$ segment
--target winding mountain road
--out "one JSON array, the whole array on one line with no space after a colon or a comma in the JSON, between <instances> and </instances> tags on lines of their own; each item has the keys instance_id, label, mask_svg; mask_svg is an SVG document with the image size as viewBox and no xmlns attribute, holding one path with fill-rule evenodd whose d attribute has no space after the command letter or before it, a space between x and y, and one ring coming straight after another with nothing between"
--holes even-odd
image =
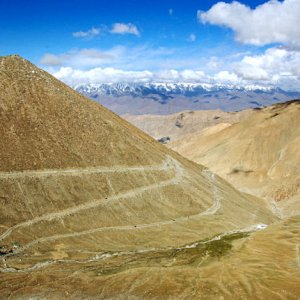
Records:
<instances>
[{"instance_id":1,"label":"winding mountain road","mask_svg":"<svg viewBox=\"0 0 300 300\"><path fill-rule=\"evenodd\" d=\"M106 168L96 168L57 170L51 170L15 172L1 173L0 178L18 178L28 176L32 177L57 176L68 175L75 176L95 173L120 172L155 171L159 170L164 171L175 170L175 178L157 183L144 187L136 188L124 193L92 201L73 207L68 208L57 212L45 214L24 222L19 223L8 229L4 233L0 235L0 241L7 237L15 230L22 227L27 227L42 221L50 221L85 210L93 208L123 198L132 197L136 195L155 188L159 188L178 183L182 176L182 170L178 163L175 160L168 156L162 165L156 166L132 167L114 167L110 169Z\"/></svg>"},{"instance_id":2,"label":"winding mountain road","mask_svg":"<svg viewBox=\"0 0 300 300\"><path fill-rule=\"evenodd\" d=\"M87 175L100 173L129 172L154 171L165 171L173 167L169 164L174 160L168 155L165 160L161 165L153 166L152 165L146 166L138 166L126 167L122 166L106 167L99 167L81 168L73 169L75 168L65 169L57 169L35 170L28 170L12 172L0 172L0 179L7 179L11 178L15 179L29 177L33 177L37 178L53 176L70 176Z\"/></svg>"},{"instance_id":3,"label":"winding mountain road","mask_svg":"<svg viewBox=\"0 0 300 300\"><path fill-rule=\"evenodd\" d=\"M37 176L35 177L46 176L77 175L106 172L129 172L158 170L165 171L173 170L175 174L173 178L153 184L133 189L121 194L88 202L77 206L68 208L57 212L45 214L24 222L17 224L12 227L7 229L4 233L0 235L0 241L11 235L14 230L25 227L31 226L43 221L51 221L56 219L60 219L73 214L102 205L105 205L113 201L118 201L124 198L132 197L150 190L177 184L183 181L184 171L179 162L176 160L168 156L164 162L158 166L134 167L115 167L111 169L103 168L82 169L70 170L26 171L6 174L11 178L18 178L24 176ZM175 219L144 224L95 228L79 232L75 232L44 237L34 240L18 249L19 250L14 253L23 251L39 243L51 241L65 238L74 237L91 234L104 231L131 230L136 230L155 227L172 224L176 222L185 221L191 218L195 218L215 214L221 207L219 194L216 185L216 180L214 174L208 170L203 170L203 175L207 178L210 183L213 197L213 204L206 210L194 215L180 217ZM4 173L0 173L0 177L4 178Z\"/></svg>"}]
</instances>

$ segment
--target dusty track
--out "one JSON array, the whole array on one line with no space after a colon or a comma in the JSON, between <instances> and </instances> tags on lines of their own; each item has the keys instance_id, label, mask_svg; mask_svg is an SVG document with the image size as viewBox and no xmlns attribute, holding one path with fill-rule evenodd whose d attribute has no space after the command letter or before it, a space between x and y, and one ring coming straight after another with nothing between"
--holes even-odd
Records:
<instances>
[{"instance_id":1,"label":"dusty track","mask_svg":"<svg viewBox=\"0 0 300 300\"><path fill-rule=\"evenodd\" d=\"M173 160L168 156L163 164L156 166L139 166L125 167L123 166L105 167L77 168L78 169L64 169L32 170L28 170L13 172L0 172L0 179L7 179L11 178L15 179L29 177L34 177L41 178L39 177L58 176L73 176L95 174L99 173L130 172L153 171L164 171L173 167L168 164Z\"/></svg>"},{"instance_id":2,"label":"dusty track","mask_svg":"<svg viewBox=\"0 0 300 300\"><path fill-rule=\"evenodd\" d=\"M297 244L296 247L296 258L297 266L300 267L300 244Z\"/></svg>"},{"instance_id":3,"label":"dusty track","mask_svg":"<svg viewBox=\"0 0 300 300\"><path fill-rule=\"evenodd\" d=\"M77 213L81 211L93 208L101 205L105 205L113 201L119 200L123 198L133 197L146 191L160 188L171 185L178 184L183 178L183 169L177 161L169 157L167 157L164 163L160 166L154 167L150 166L141 168L139 167L132 167L127 169L136 171L139 169L140 171L149 170L174 170L175 176L171 179L147 186L137 188L121 194L93 201L63 210L59 212L46 214L16 225L8 229L0 236L0 240L2 240L9 236L13 231L19 228L30 226L42 221L51 221L55 219L60 219L66 216ZM213 205L204 211L194 215L182 217L170 220L146 224L124 226L104 227L91 229L79 232L55 235L34 240L20 248L18 252L23 251L39 243L47 242L60 239L85 235L106 231L131 230L136 230L173 224L176 222L185 221L191 218L195 218L215 214L219 209L221 205L220 200L216 186L216 180L214 174L208 170L204 170L203 174L210 181L213 197ZM56 171L57 172L52 172L51 175L58 175L65 174L66 170ZM125 169L126 168L122 168L122 173ZM117 170L121 168L113 168ZM98 167L97 172L100 172ZM83 174L86 174L85 169ZM37 177L40 174L39 171Z\"/></svg>"},{"instance_id":4,"label":"dusty track","mask_svg":"<svg viewBox=\"0 0 300 300\"><path fill-rule=\"evenodd\" d=\"M211 170L206 169L201 173L203 173L206 178L207 178L211 185L211 189L213 197L214 203L209 209L202 213L202 215L210 215L214 214L219 210L221 206L220 197L216 184L215 174L210 171Z\"/></svg>"},{"instance_id":5,"label":"dusty track","mask_svg":"<svg viewBox=\"0 0 300 300\"><path fill-rule=\"evenodd\" d=\"M155 170L168 171L173 169L176 174L174 178L144 187L136 188L122 194L96 200L63 210L58 212L45 214L27 221L18 224L8 229L0 236L0 240L2 240L9 236L14 230L23 227L27 227L42 221L49 221L60 218L85 210L109 203L109 202L118 200L122 198L132 197L136 195L155 188L159 188L178 183L182 176L182 170L177 162L169 157L168 156L162 165L156 166L134 167L115 167L110 169L106 168L94 168L82 169L79 173L79 169L75 170L68 170L34 171L28 171L12 173L7 173L9 174L2 173L2 178L19 178L25 176L37 177L44 176L56 176L69 175L73 176L84 175L93 173L114 172L122 172L151 171Z\"/></svg>"}]
</instances>

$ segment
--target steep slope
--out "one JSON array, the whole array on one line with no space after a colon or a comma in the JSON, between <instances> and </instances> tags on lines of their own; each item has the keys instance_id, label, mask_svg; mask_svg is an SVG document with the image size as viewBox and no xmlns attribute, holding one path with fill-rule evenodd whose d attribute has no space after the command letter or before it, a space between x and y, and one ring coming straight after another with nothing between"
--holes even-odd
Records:
<instances>
[{"instance_id":1,"label":"steep slope","mask_svg":"<svg viewBox=\"0 0 300 300\"><path fill-rule=\"evenodd\" d=\"M201 131L195 134L191 134L168 145L183 155L193 160L209 167L215 172L225 178L240 190L275 201L288 200L278 204L287 215L300 213L300 167L300 101L291 101L286 103L278 104L260 110L238 123L224 129L212 128Z\"/></svg>"},{"instance_id":2,"label":"steep slope","mask_svg":"<svg viewBox=\"0 0 300 300\"><path fill-rule=\"evenodd\" d=\"M219 110L193 111L182 111L184 112L168 115L123 115L124 118L151 136L158 140L160 139L173 142L189 134L196 133L208 127L218 124L224 124L220 126L227 126L239 122L254 113L256 113L256 110L249 109L238 112L226 112Z\"/></svg>"},{"instance_id":3,"label":"steep slope","mask_svg":"<svg viewBox=\"0 0 300 300\"><path fill-rule=\"evenodd\" d=\"M19 56L0 57L0 134L1 138L0 157L0 280L0 294L3 299L10 297L19 299L31 297L44 298L85 298L93 294L97 298L102 298L101 293L105 293L105 297L115 297L114 291L108 288L115 280L123 277L125 286L127 263L137 271L141 253L151 254L143 260L142 265L147 268L147 262L155 261L159 278L166 265L163 261L179 249L194 249L190 244L200 241L201 246L215 241L214 236L226 237L243 231L254 232L277 220L263 200L239 192L222 179L203 167L187 160L161 145L131 125L99 105L87 99ZM223 255L223 243L213 251L206 252L207 256ZM138 284L142 290L147 290L147 279ZM110 257L117 258L117 266L111 261ZM55 286L55 282L64 284L59 288ZM231 241L224 247L229 250ZM94 281L96 286L88 286Z\"/></svg>"}]
</instances>

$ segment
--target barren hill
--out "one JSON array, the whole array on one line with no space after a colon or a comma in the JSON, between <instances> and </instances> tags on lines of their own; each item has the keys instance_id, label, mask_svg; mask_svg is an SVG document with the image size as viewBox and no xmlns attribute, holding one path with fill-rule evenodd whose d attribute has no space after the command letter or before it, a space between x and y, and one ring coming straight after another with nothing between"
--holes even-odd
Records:
<instances>
[{"instance_id":1,"label":"barren hill","mask_svg":"<svg viewBox=\"0 0 300 300\"><path fill-rule=\"evenodd\" d=\"M191 294L198 298L232 295L245 286L244 295L268 295L270 283L281 296L282 285L286 287L298 283L291 294L296 295L299 291L298 261L290 253L300 242L294 228L298 226L297 220L292 220L287 229L283 224L283 231L292 231L293 235L286 246L286 259L273 268L255 272L254 265L270 264L270 253L267 260L260 253L255 264L252 249L261 253L254 241L249 244L247 252L238 253L241 246L264 231L272 236L272 223L278 220L264 200L239 192L225 181L205 168L185 159L161 145L134 127L101 106L87 99L19 56L0 57L0 141L0 298L23 299L33 298L44 299L86 299L171 298L189 298ZM248 272L229 271L220 282L219 269L227 260L226 267L239 263L239 257L249 264ZM270 273L279 275L277 281L267 280ZM271 238L266 246L258 242L259 247L269 247L273 242ZM257 275L265 278L260 284L256 284ZM291 271L296 279L290 280Z\"/></svg>"},{"instance_id":2,"label":"barren hill","mask_svg":"<svg viewBox=\"0 0 300 300\"><path fill-rule=\"evenodd\" d=\"M240 121L246 118L257 111L252 109L248 109L238 112L225 112L221 110L212 110L186 111L169 115L131 115L127 114L122 116L127 120L151 136L158 140L165 141L165 143L172 142L182 138L188 134L197 133L203 129L219 124L225 127Z\"/></svg>"},{"instance_id":3,"label":"barren hill","mask_svg":"<svg viewBox=\"0 0 300 300\"><path fill-rule=\"evenodd\" d=\"M300 101L296 100L280 104L276 104L260 110L241 121L225 128L211 127L194 134L189 134L169 145L169 146L190 159L208 166L215 172L225 178L240 190L277 202L278 207L283 209L284 214L296 214L300 212L300 167Z\"/></svg>"}]
</instances>

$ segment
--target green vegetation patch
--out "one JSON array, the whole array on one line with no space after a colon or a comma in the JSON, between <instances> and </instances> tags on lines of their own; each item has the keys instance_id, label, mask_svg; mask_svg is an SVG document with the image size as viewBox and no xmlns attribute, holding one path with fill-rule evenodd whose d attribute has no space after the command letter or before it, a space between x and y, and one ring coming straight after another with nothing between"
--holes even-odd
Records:
<instances>
[{"instance_id":1,"label":"green vegetation patch","mask_svg":"<svg viewBox=\"0 0 300 300\"><path fill-rule=\"evenodd\" d=\"M161 249L154 251L142 253L135 252L122 256L122 260L120 257L112 258L102 265L101 271L96 273L99 275L111 275L131 269L137 268L158 267L166 267L164 268L179 266L195 266L202 262L205 257L206 260L213 259L219 259L230 253L233 246L231 242L248 237L250 233L246 232L244 233L233 233L216 239L204 240L197 242L192 246L187 245L182 247L171 249Z\"/></svg>"}]
</instances>

